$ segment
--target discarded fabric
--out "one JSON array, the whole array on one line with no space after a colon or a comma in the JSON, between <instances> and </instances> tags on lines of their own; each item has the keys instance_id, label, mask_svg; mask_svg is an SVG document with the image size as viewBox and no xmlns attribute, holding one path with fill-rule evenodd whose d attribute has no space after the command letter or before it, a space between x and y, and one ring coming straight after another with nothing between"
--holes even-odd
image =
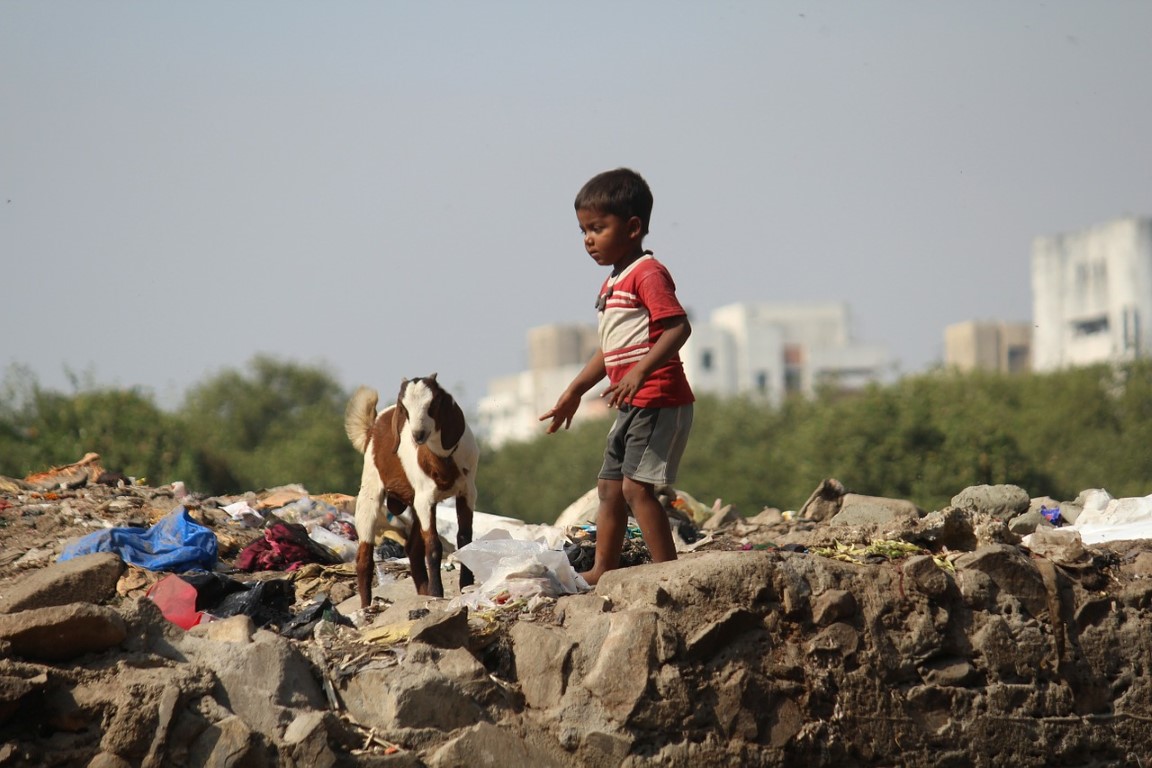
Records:
<instances>
[{"instance_id":1,"label":"discarded fabric","mask_svg":"<svg viewBox=\"0 0 1152 768\"><path fill-rule=\"evenodd\" d=\"M265 529L263 539L258 539L244 548L236 558L235 567L243 571L256 571L273 570L292 571L307 563L336 564L341 562L340 558L310 538L304 526L294 523L277 522Z\"/></svg>"},{"instance_id":2,"label":"discarded fabric","mask_svg":"<svg viewBox=\"0 0 1152 768\"><path fill-rule=\"evenodd\" d=\"M216 566L218 545L215 533L192 520L184 506L179 506L150 528L115 528L94 532L71 542L65 546L57 560L62 561L97 552L115 552L124 562L154 571L182 572L196 569L211 570Z\"/></svg>"}]
</instances>

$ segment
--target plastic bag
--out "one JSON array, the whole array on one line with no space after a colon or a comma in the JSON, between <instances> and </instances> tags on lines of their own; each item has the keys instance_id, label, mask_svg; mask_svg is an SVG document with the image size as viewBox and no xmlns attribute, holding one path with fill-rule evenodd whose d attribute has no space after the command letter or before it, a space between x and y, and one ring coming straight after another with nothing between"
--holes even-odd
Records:
<instances>
[{"instance_id":1,"label":"plastic bag","mask_svg":"<svg viewBox=\"0 0 1152 768\"><path fill-rule=\"evenodd\" d=\"M214 532L192 520L184 506L179 506L150 528L113 528L92 533L66 544L57 560L62 561L97 552L115 552L126 562L149 570L180 572L196 569L212 570L217 564L218 543Z\"/></svg>"}]
</instances>

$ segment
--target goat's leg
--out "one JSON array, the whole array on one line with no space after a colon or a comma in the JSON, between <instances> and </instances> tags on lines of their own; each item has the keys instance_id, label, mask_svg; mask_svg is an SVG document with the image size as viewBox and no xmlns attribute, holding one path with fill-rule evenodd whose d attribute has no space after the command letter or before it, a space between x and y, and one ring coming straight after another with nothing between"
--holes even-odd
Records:
<instances>
[{"instance_id":1,"label":"goat's leg","mask_svg":"<svg viewBox=\"0 0 1152 768\"><path fill-rule=\"evenodd\" d=\"M428 582L429 576L426 559L424 530L418 515L414 515L406 545L406 552L408 556L410 573L418 594L425 595L429 594Z\"/></svg>"},{"instance_id":2,"label":"goat's leg","mask_svg":"<svg viewBox=\"0 0 1152 768\"><path fill-rule=\"evenodd\" d=\"M461 495L456 497L456 509L458 528L456 545L458 550L471 543L473 536L473 511L466 497ZM470 569L465 566L461 565L459 581L461 589L474 583L474 576Z\"/></svg>"},{"instance_id":3,"label":"goat's leg","mask_svg":"<svg viewBox=\"0 0 1152 768\"><path fill-rule=\"evenodd\" d=\"M444 597L441 566L442 560L442 543L437 532L435 513L430 517L430 524L423 529L424 546L426 553L427 566L430 583L428 594L435 597Z\"/></svg>"},{"instance_id":4,"label":"goat's leg","mask_svg":"<svg viewBox=\"0 0 1152 768\"><path fill-rule=\"evenodd\" d=\"M370 541L360 541L357 549L356 562L357 587L360 598L361 609L367 609L371 603L372 595L372 586L374 571L374 543Z\"/></svg>"},{"instance_id":5,"label":"goat's leg","mask_svg":"<svg viewBox=\"0 0 1152 768\"><path fill-rule=\"evenodd\" d=\"M357 497L355 515L355 527L359 543L356 558L357 587L362 609L368 608L372 598L372 584L374 573L374 556L375 536L382 503L385 501L385 492L377 470L372 461L372 454L370 450L365 457L361 486Z\"/></svg>"}]
</instances>

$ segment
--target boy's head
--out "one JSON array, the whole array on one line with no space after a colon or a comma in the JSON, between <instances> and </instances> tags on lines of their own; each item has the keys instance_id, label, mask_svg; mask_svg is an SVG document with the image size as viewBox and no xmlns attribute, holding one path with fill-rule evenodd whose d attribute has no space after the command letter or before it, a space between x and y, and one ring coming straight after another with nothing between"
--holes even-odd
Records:
<instances>
[{"instance_id":1,"label":"boy's head","mask_svg":"<svg viewBox=\"0 0 1152 768\"><path fill-rule=\"evenodd\" d=\"M626 221L634 217L639 218L642 226L641 235L647 235L653 203L653 197L647 182L637 173L627 168L619 168L598 174L584 184L574 200L577 212L583 209L617 216Z\"/></svg>"}]
</instances>

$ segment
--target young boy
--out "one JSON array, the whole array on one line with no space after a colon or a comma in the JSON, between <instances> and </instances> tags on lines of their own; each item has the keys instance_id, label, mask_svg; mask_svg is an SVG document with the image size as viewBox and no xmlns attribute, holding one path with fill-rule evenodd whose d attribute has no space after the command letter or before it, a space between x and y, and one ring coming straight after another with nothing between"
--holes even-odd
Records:
<instances>
[{"instance_id":1,"label":"young boy","mask_svg":"<svg viewBox=\"0 0 1152 768\"><path fill-rule=\"evenodd\" d=\"M601 396L619 413L608 435L604 462L599 474L596 549L593 570L580 574L593 586L606 571L618 568L630 509L638 523L653 560L659 562L677 559L667 514L654 493L654 486L673 483L691 429L694 397L677 353L692 332L686 314L676 297L674 284L668 270L643 248L654 198L645 180L632 170L622 168L599 174L588 181L576 196L575 207L586 251L598 265L611 267L611 273L601 286L596 303L600 347L541 421L550 420L546 433L569 427L583 395L607 375L610 385Z\"/></svg>"}]
</instances>

